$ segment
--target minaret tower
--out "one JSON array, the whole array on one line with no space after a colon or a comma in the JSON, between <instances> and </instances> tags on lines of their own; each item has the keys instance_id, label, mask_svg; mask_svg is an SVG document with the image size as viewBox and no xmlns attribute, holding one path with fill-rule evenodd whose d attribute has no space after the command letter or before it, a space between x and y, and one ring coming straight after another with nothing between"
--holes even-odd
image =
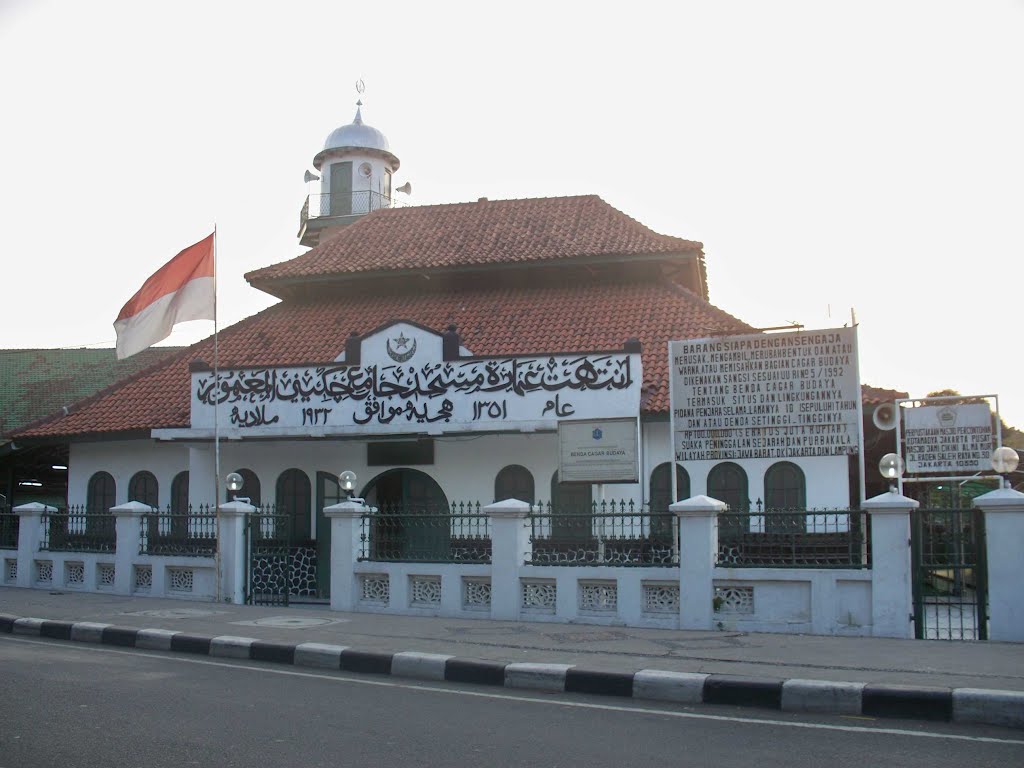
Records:
<instances>
[{"instance_id":1,"label":"minaret tower","mask_svg":"<svg viewBox=\"0 0 1024 768\"><path fill-rule=\"evenodd\" d=\"M306 182L319 181L319 192L310 194L300 214L299 244L314 247L324 237L371 211L392 206L393 184L392 179L400 164L399 159L391 152L388 140L382 132L364 123L361 112L364 84L360 79L356 85L358 96L356 103L357 109L352 123L337 128L327 137L323 149L313 158L313 165L320 173L319 177L307 171Z\"/></svg>"}]
</instances>

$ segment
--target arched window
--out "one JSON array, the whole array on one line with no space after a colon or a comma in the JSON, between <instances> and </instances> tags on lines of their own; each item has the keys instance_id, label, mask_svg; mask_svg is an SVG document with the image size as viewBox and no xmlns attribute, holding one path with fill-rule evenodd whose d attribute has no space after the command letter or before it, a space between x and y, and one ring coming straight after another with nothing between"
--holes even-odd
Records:
<instances>
[{"instance_id":1,"label":"arched window","mask_svg":"<svg viewBox=\"0 0 1024 768\"><path fill-rule=\"evenodd\" d=\"M677 489L676 498L672 500L672 493L670 469L670 463L666 462L659 465L652 471L650 481L650 505L652 513L667 513L669 505L675 501L683 500L691 497L689 473L682 467L676 464L676 483Z\"/></svg>"},{"instance_id":2,"label":"arched window","mask_svg":"<svg viewBox=\"0 0 1024 768\"><path fill-rule=\"evenodd\" d=\"M727 503L731 512L748 512L750 507L747 475L740 466L732 462L724 462L713 467L708 476L708 496Z\"/></svg>"},{"instance_id":3,"label":"arched window","mask_svg":"<svg viewBox=\"0 0 1024 768\"><path fill-rule=\"evenodd\" d=\"M806 483L803 471L796 465L790 462L779 462L769 467L765 475L765 532L770 533L791 533L804 531L806 526L805 514L782 514L771 510L806 509Z\"/></svg>"},{"instance_id":4,"label":"arched window","mask_svg":"<svg viewBox=\"0 0 1024 768\"><path fill-rule=\"evenodd\" d=\"M89 480L87 492L87 503L86 510L87 514L95 514L106 513L115 505L116 487L113 477L108 472L97 472Z\"/></svg>"},{"instance_id":5,"label":"arched window","mask_svg":"<svg viewBox=\"0 0 1024 768\"><path fill-rule=\"evenodd\" d=\"M552 475L551 485L552 539L590 538L592 531L592 522L585 517L593 514L592 486L588 483L563 483L558 481L558 471Z\"/></svg>"},{"instance_id":6,"label":"arched window","mask_svg":"<svg viewBox=\"0 0 1024 768\"><path fill-rule=\"evenodd\" d=\"M669 505L675 501L686 499L690 496L690 480L687 471L677 464L676 469L676 498L672 500L671 471L671 463L665 462L656 467L651 473L650 484L651 535L660 539L666 536L671 537L672 527L672 521L669 515Z\"/></svg>"},{"instance_id":7,"label":"arched window","mask_svg":"<svg viewBox=\"0 0 1024 768\"><path fill-rule=\"evenodd\" d=\"M236 492L226 491L226 501L231 501L232 497L236 496L249 499L249 503L258 508L261 504L261 486L258 476L250 469L242 468L234 471L241 476L243 480L243 485L240 491Z\"/></svg>"},{"instance_id":8,"label":"arched window","mask_svg":"<svg viewBox=\"0 0 1024 768\"><path fill-rule=\"evenodd\" d=\"M173 478L171 487L170 508L172 513L178 515L186 515L189 511L189 471L181 471Z\"/></svg>"},{"instance_id":9,"label":"arched window","mask_svg":"<svg viewBox=\"0 0 1024 768\"><path fill-rule=\"evenodd\" d=\"M285 471L278 477L276 488L276 510L278 515L287 515L291 516L292 528L291 535L293 541L307 541L311 539L311 529L310 514L312 497L311 484L309 478L304 472L298 469L293 468Z\"/></svg>"},{"instance_id":10,"label":"arched window","mask_svg":"<svg viewBox=\"0 0 1024 768\"><path fill-rule=\"evenodd\" d=\"M518 465L508 465L500 470L495 479L494 502L510 499L515 499L534 504L535 498L534 481L531 473L525 467Z\"/></svg>"},{"instance_id":11,"label":"arched window","mask_svg":"<svg viewBox=\"0 0 1024 768\"><path fill-rule=\"evenodd\" d=\"M170 532L173 536L183 538L187 536L188 529L189 499L189 471L181 471L172 479L170 503L171 519Z\"/></svg>"},{"instance_id":12,"label":"arched window","mask_svg":"<svg viewBox=\"0 0 1024 768\"><path fill-rule=\"evenodd\" d=\"M779 462L769 467L765 476L765 510L780 509L804 509L806 505L806 483L803 471L796 465L790 462Z\"/></svg>"},{"instance_id":13,"label":"arched window","mask_svg":"<svg viewBox=\"0 0 1024 768\"><path fill-rule=\"evenodd\" d=\"M136 501L150 506L156 508L159 504L158 483L156 478L151 472L145 471L141 471L133 475L129 482L128 501Z\"/></svg>"},{"instance_id":14,"label":"arched window","mask_svg":"<svg viewBox=\"0 0 1024 768\"><path fill-rule=\"evenodd\" d=\"M109 528L109 533L113 535L113 526L105 524L108 518L98 518L93 516L108 513L111 507L116 505L116 485L114 479L109 473L100 471L94 474L88 482L85 527L86 533L90 535L97 535Z\"/></svg>"}]
</instances>

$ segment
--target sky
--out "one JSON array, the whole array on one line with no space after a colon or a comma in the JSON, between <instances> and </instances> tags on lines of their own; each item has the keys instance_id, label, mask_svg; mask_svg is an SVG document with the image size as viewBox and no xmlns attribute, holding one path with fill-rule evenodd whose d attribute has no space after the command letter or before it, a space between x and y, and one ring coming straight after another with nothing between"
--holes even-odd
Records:
<instances>
[{"instance_id":1,"label":"sky","mask_svg":"<svg viewBox=\"0 0 1024 768\"><path fill-rule=\"evenodd\" d=\"M998 394L1003 419L1024 427L1021 289L1024 269L1024 0L899 0L735 2L430 2L156 2L0 0L0 244L6 322L0 323L0 348L113 346L115 315L148 276L170 257L218 226L219 322L223 328L277 301L247 285L244 272L299 256L298 214L308 189L302 178L329 132L353 118L356 80L364 79L364 121L384 132L402 163L394 185L412 182L414 204L594 193L656 231L705 243L711 302L758 328L798 322L809 328L841 327L857 314L862 382L921 395L948 387L966 394ZM212 332L211 322L180 325L166 344L190 344Z\"/></svg>"}]
</instances>

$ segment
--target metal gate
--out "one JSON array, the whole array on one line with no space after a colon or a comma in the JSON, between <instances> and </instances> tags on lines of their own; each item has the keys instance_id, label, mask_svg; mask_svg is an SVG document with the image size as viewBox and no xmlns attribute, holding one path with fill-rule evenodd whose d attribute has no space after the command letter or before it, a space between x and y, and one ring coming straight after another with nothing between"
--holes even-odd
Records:
<instances>
[{"instance_id":1,"label":"metal gate","mask_svg":"<svg viewBox=\"0 0 1024 768\"><path fill-rule=\"evenodd\" d=\"M985 560L986 551L983 513L976 509L920 509L912 511L912 582L914 609L915 637L919 639L987 640L987 566Z\"/></svg>"},{"instance_id":2,"label":"metal gate","mask_svg":"<svg viewBox=\"0 0 1024 768\"><path fill-rule=\"evenodd\" d=\"M288 606L291 588L292 550L292 530L291 515L278 514L268 509L259 509L248 516L246 527L247 573L245 598L247 604L271 606Z\"/></svg>"}]
</instances>

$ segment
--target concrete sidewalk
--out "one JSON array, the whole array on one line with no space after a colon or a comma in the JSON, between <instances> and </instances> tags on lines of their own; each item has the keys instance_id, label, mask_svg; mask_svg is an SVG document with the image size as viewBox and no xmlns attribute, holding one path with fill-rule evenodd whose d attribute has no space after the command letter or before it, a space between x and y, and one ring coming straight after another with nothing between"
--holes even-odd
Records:
<instances>
[{"instance_id":1,"label":"concrete sidewalk","mask_svg":"<svg viewBox=\"0 0 1024 768\"><path fill-rule=\"evenodd\" d=\"M1024 704L1024 644L989 642L959 642L667 630L554 623L496 621L331 612L326 606L258 607L72 592L53 592L0 587L0 614L68 623L91 622L132 628L167 630L205 638L242 637L282 646L316 643L384 654L418 653L501 664L544 664L565 666L607 675L631 676L641 670L710 675L723 678L838 682L896 687L905 686L918 690L986 689L1016 692L1012 707Z\"/></svg>"}]
</instances>

